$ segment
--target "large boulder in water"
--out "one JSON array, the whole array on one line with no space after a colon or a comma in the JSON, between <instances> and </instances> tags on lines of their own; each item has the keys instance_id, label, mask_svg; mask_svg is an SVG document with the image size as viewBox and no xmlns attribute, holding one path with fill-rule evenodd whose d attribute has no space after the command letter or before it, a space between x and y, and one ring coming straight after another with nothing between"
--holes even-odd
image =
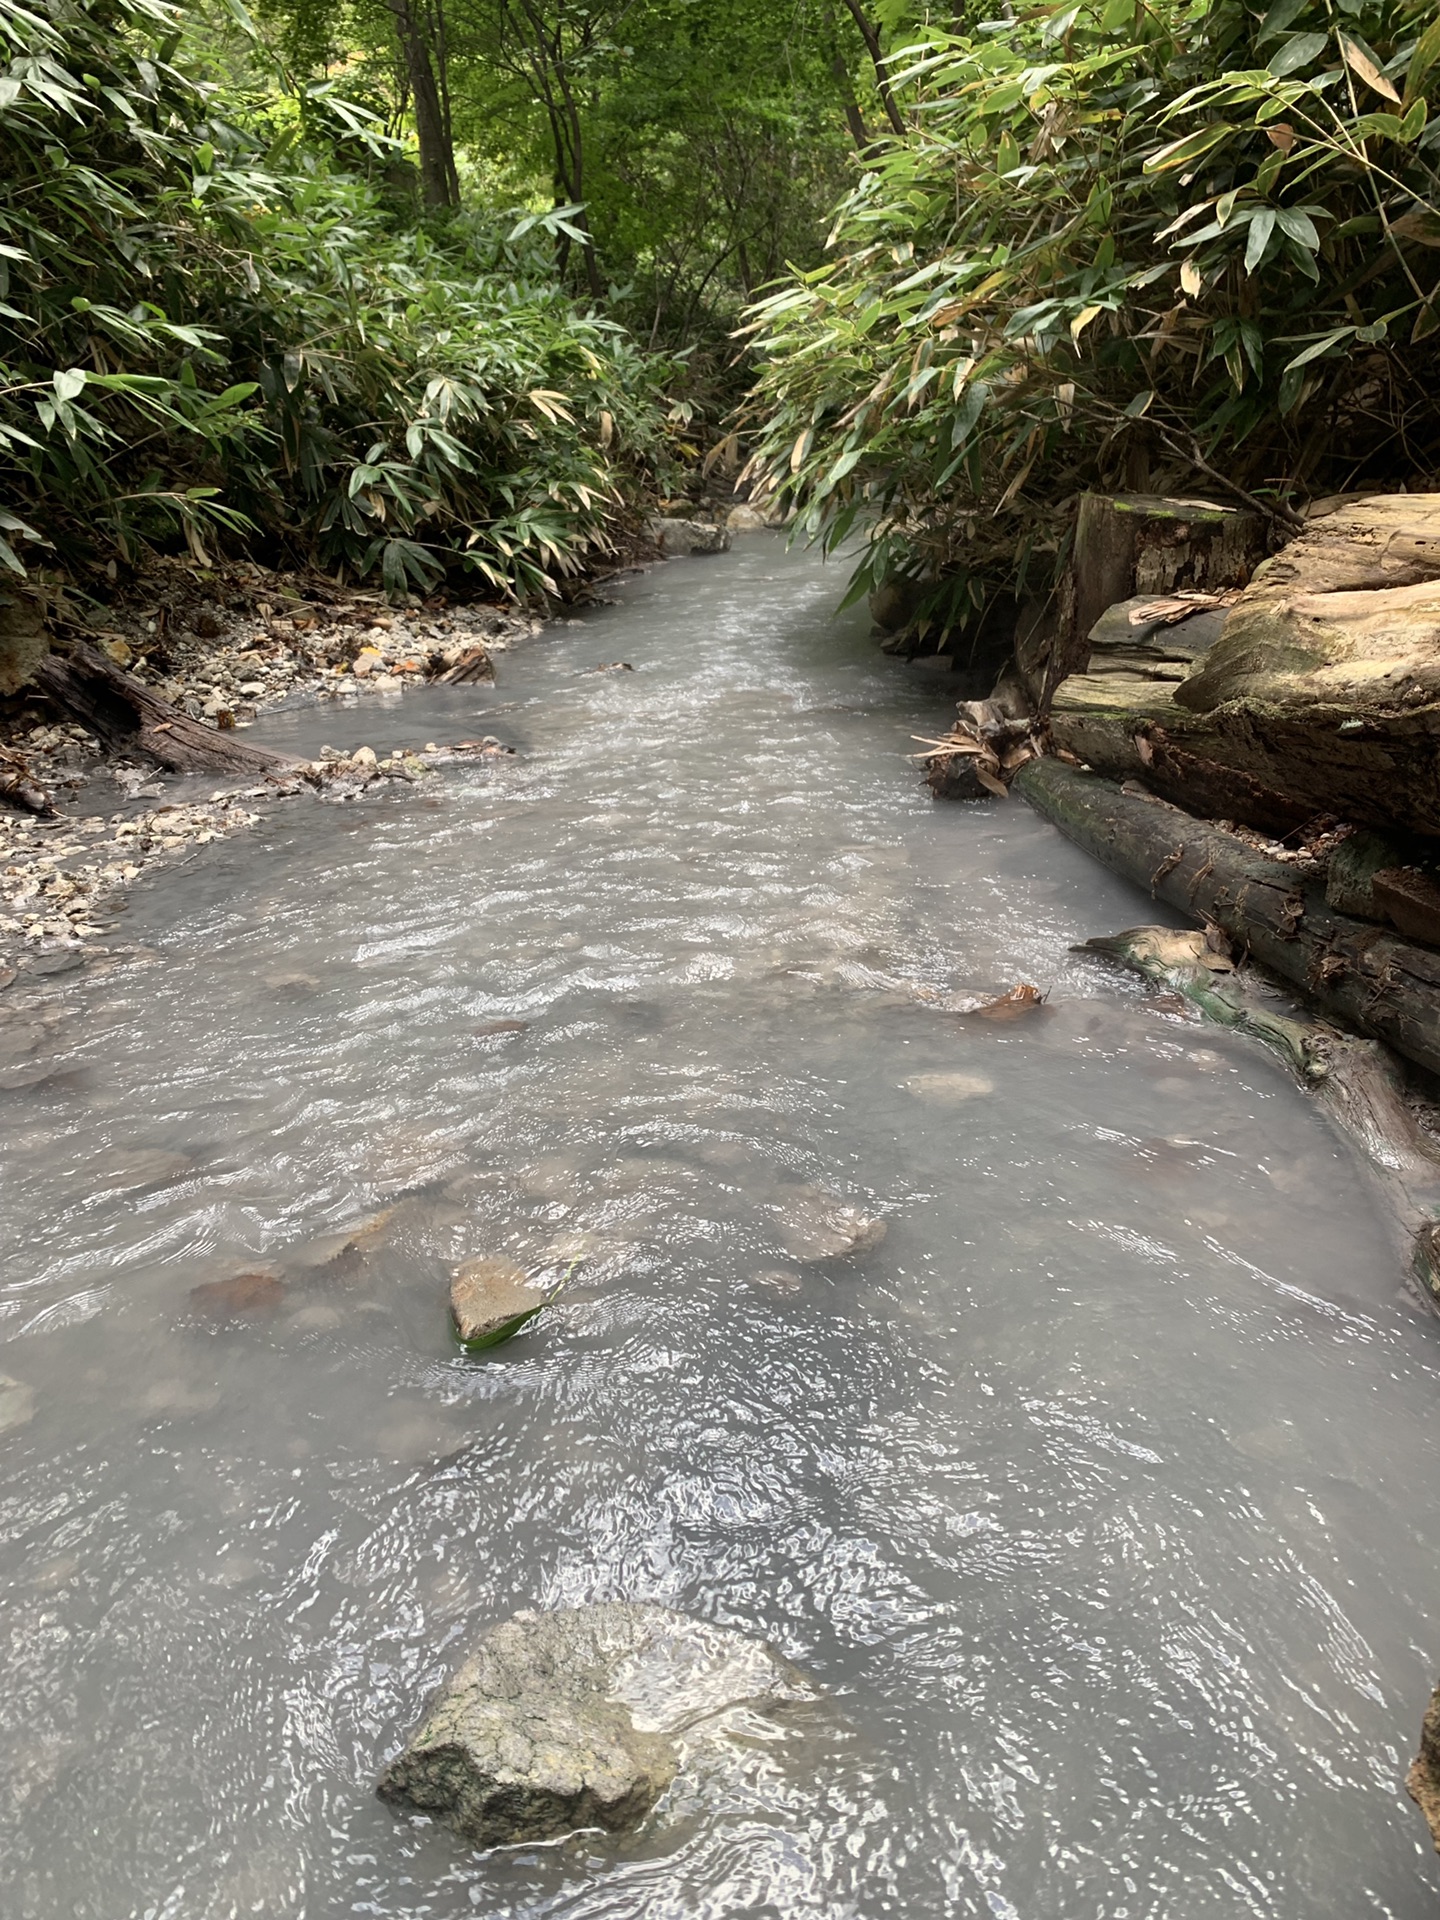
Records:
<instances>
[{"instance_id":1,"label":"large boulder in water","mask_svg":"<svg viewBox=\"0 0 1440 1920\"><path fill-rule=\"evenodd\" d=\"M665 556L720 553L731 549L731 535L727 528L714 523L685 518L659 517L649 523L648 533Z\"/></svg>"},{"instance_id":2,"label":"large boulder in water","mask_svg":"<svg viewBox=\"0 0 1440 1920\"><path fill-rule=\"evenodd\" d=\"M766 1644L651 1604L612 1602L549 1612L523 1611L489 1631L379 1782L379 1794L398 1806L444 1820L477 1847L546 1840L588 1827L620 1830L638 1825L675 1778L686 1745L726 1738L726 1710L764 1711L783 1702L813 1700L817 1689Z\"/></svg>"}]
</instances>

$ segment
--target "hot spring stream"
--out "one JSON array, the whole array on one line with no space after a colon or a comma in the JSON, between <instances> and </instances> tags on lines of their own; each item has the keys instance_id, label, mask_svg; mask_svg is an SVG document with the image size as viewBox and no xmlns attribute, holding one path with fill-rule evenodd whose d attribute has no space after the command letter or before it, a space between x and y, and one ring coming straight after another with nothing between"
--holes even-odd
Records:
<instances>
[{"instance_id":1,"label":"hot spring stream","mask_svg":"<svg viewBox=\"0 0 1440 1920\"><path fill-rule=\"evenodd\" d=\"M732 1920L733 1916L1137 1920L1430 1918L1437 1861L1401 1783L1440 1656L1440 1327L1409 1307L1369 1185L1319 1116L1253 1043L1176 1020L1071 943L1160 915L1015 801L937 807L903 756L951 710L937 685L879 655L859 614L832 618L844 575L759 536L722 559L675 562L625 586L615 604L502 658L498 685L272 715L252 737L305 749L499 734L519 755L343 805L294 802L136 898L123 925L140 958L55 980L46 1079L5 1092L1 1370L33 1395L35 1415L0 1440L0 1911L10 1920L489 1920ZM827 1707L805 1730L675 1794L639 1833L484 1854L377 1801L373 1782L478 1630L520 1606L650 1599L769 1638L825 1687ZM488 1359L460 1356L446 1326L448 1273L471 1253L554 1261L586 1256L559 1305ZM889 1223L872 1252L806 1266L776 1238L784 1189L819 1183ZM1026 980L1051 993L1043 1012L1006 1024L942 1013L911 988L1007 988ZM190 1292L244 1271L279 1276L239 1324L217 1321ZM386 1208L361 1248L342 1253L346 1229Z\"/></svg>"}]
</instances>

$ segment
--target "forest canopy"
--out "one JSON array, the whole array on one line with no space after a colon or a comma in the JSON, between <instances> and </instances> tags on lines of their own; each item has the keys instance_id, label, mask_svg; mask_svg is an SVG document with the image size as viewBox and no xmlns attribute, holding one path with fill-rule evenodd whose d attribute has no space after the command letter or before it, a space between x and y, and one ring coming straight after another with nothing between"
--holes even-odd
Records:
<instances>
[{"instance_id":1,"label":"forest canopy","mask_svg":"<svg viewBox=\"0 0 1440 1920\"><path fill-rule=\"evenodd\" d=\"M1152 0L943 9L861 0L587 0L99 0L0 0L0 464L0 564L115 571L155 544L186 542L198 564L219 544L423 592L445 581L518 597L555 596L617 551L654 502L736 472L826 544L869 536L856 589L909 575L936 628L965 627L996 597L1044 586L1063 558L1074 499L1084 487L1185 488L1252 502L1283 525L1317 492L1433 479L1440 437L1434 363L1440 293L1440 27L1427 0Z\"/></svg>"}]
</instances>

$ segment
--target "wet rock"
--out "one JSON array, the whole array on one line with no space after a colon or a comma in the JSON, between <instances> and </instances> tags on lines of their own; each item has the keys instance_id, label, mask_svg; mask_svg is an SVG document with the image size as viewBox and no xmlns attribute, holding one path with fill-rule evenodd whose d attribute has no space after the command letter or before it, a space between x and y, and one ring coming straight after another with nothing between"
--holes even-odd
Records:
<instances>
[{"instance_id":1,"label":"wet rock","mask_svg":"<svg viewBox=\"0 0 1440 1920\"><path fill-rule=\"evenodd\" d=\"M0 1433L6 1433L24 1426L33 1418L36 1407L36 1396L33 1388L8 1375L0 1374Z\"/></svg>"},{"instance_id":2,"label":"wet rock","mask_svg":"<svg viewBox=\"0 0 1440 1920\"><path fill-rule=\"evenodd\" d=\"M814 1700L816 1688L765 1644L654 1605L613 1602L546 1613L523 1612L490 1630L379 1783L380 1795L398 1806L445 1820L473 1845L483 1847L549 1839L586 1828L621 1830L639 1825L670 1785L682 1765L681 1730L687 1747L734 1738L725 1715L772 1711L784 1703Z\"/></svg>"},{"instance_id":3,"label":"wet rock","mask_svg":"<svg viewBox=\"0 0 1440 1920\"><path fill-rule=\"evenodd\" d=\"M809 1263L874 1249L885 1237L886 1222L845 1203L840 1196L818 1185L781 1188L776 1202L780 1238L790 1256Z\"/></svg>"},{"instance_id":4,"label":"wet rock","mask_svg":"<svg viewBox=\"0 0 1440 1920\"><path fill-rule=\"evenodd\" d=\"M1423 1720L1419 1751L1407 1774L1406 1787L1409 1794L1419 1807L1429 1827L1437 1852L1440 1852L1440 1686L1436 1686Z\"/></svg>"},{"instance_id":5,"label":"wet rock","mask_svg":"<svg viewBox=\"0 0 1440 1920\"><path fill-rule=\"evenodd\" d=\"M713 523L681 518L661 517L650 522L648 532L662 552L668 556L679 554L710 554L728 551L732 542L728 529Z\"/></svg>"},{"instance_id":6,"label":"wet rock","mask_svg":"<svg viewBox=\"0 0 1440 1920\"><path fill-rule=\"evenodd\" d=\"M478 1350L493 1345L517 1330L545 1304L545 1294L533 1285L524 1268L503 1256L482 1256L465 1261L456 1271L450 1286L450 1309L457 1337L467 1349Z\"/></svg>"},{"instance_id":7,"label":"wet rock","mask_svg":"<svg viewBox=\"0 0 1440 1920\"><path fill-rule=\"evenodd\" d=\"M379 758L371 747L365 745L356 749L349 758L349 766L357 770L368 772L376 770Z\"/></svg>"},{"instance_id":8,"label":"wet rock","mask_svg":"<svg viewBox=\"0 0 1440 1920\"><path fill-rule=\"evenodd\" d=\"M768 531L769 524L763 515L752 506L743 503L732 507L726 519L726 527L732 534Z\"/></svg>"},{"instance_id":9,"label":"wet rock","mask_svg":"<svg viewBox=\"0 0 1440 1920\"><path fill-rule=\"evenodd\" d=\"M285 1285L273 1271L256 1270L238 1273L223 1280L201 1284L191 1289L188 1296L192 1307L209 1318L219 1322L268 1317L278 1310L286 1295Z\"/></svg>"}]
</instances>

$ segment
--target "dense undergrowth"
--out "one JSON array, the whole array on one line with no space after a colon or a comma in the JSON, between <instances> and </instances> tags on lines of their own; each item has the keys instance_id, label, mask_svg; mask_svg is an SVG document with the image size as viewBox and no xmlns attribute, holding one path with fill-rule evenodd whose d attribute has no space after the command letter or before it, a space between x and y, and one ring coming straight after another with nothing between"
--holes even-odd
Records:
<instances>
[{"instance_id":1,"label":"dense undergrowth","mask_svg":"<svg viewBox=\"0 0 1440 1920\"><path fill-rule=\"evenodd\" d=\"M756 309L753 332L766 359L753 410L762 437L751 469L761 487L801 509L801 526L835 548L855 528L870 532L854 593L899 573L926 584L921 617L933 630L964 630L998 595L1050 589L1067 548L1077 491L1092 485L1191 491L1259 504L1283 525L1305 499L1344 488L1435 485L1440 462L1440 124L1430 119L1440 72L1440 23L1429 0L1276 0L1267 12L1230 0L1069 0L962 34L930 34L891 62L913 132L873 159L839 210L828 261L775 289Z\"/></svg>"},{"instance_id":2,"label":"dense undergrowth","mask_svg":"<svg viewBox=\"0 0 1440 1920\"><path fill-rule=\"evenodd\" d=\"M150 543L185 540L198 561L220 540L281 560L375 574L397 593L468 572L479 586L518 595L553 592L608 550L631 505L666 475L670 456L662 391L668 365L568 294L554 272L553 217L525 220L472 209L424 220L398 213L385 191L386 141L373 120L320 83L296 95L227 79L186 37L186 12L164 0L0 0L0 531L0 562L16 573L43 561L85 574L126 565Z\"/></svg>"}]
</instances>

